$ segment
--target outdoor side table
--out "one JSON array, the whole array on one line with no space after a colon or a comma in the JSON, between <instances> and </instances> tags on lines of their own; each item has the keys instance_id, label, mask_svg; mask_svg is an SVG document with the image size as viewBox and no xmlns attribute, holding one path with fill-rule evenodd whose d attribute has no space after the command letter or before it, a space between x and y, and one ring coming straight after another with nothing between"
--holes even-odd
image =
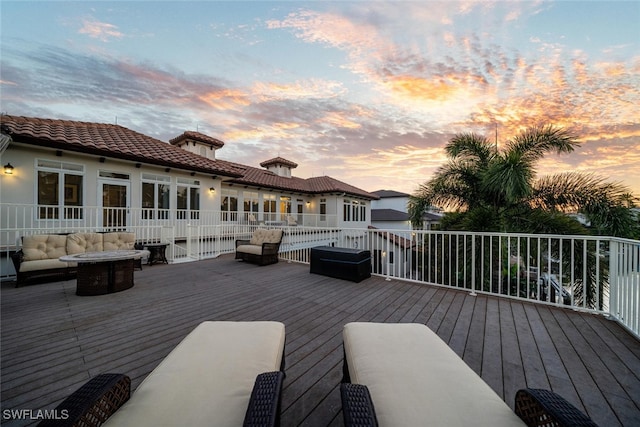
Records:
<instances>
[{"instance_id":1,"label":"outdoor side table","mask_svg":"<svg viewBox=\"0 0 640 427\"><path fill-rule=\"evenodd\" d=\"M142 245L149 251L149 257L147 263L148 265L152 265L155 263L163 263L168 264L166 257L166 249L169 244L163 243L165 244L146 244Z\"/></svg>"},{"instance_id":2,"label":"outdoor side table","mask_svg":"<svg viewBox=\"0 0 640 427\"><path fill-rule=\"evenodd\" d=\"M82 253L60 257L60 261L67 262L73 262L78 264L77 273L77 284L76 295L84 296L99 295L117 292L128 289L134 286L134 260L141 258L149 253L145 250L119 250L115 251L106 251Z\"/></svg>"}]
</instances>

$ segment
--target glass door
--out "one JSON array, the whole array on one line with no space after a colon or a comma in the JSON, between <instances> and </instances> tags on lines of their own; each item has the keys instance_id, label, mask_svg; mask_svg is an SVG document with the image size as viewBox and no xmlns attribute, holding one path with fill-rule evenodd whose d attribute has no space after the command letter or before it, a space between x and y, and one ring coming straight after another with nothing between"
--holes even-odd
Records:
<instances>
[{"instance_id":1,"label":"glass door","mask_svg":"<svg viewBox=\"0 0 640 427\"><path fill-rule=\"evenodd\" d=\"M105 230L125 229L129 221L129 183L127 182L100 180L99 183L99 198L98 203L102 210L101 225Z\"/></svg>"}]
</instances>

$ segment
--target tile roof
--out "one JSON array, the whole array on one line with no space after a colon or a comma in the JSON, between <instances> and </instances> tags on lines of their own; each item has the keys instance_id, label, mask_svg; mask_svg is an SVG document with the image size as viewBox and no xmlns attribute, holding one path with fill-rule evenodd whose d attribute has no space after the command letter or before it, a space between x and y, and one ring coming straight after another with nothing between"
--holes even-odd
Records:
<instances>
[{"instance_id":1,"label":"tile roof","mask_svg":"<svg viewBox=\"0 0 640 427\"><path fill-rule=\"evenodd\" d=\"M417 244L411 240L400 236L391 232L385 231L373 231L377 234L383 238L393 243L402 248L408 249L409 248L413 248L417 246ZM374 226L369 225L367 228L370 230L378 230L378 228Z\"/></svg>"},{"instance_id":2,"label":"tile roof","mask_svg":"<svg viewBox=\"0 0 640 427\"><path fill-rule=\"evenodd\" d=\"M243 177L228 181L229 183L266 188L270 188L309 194L343 193L368 199L377 199L377 196L373 194L333 178L327 176L315 177L305 179L296 177L282 177L268 170L245 166L246 169Z\"/></svg>"},{"instance_id":3,"label":"tile roof","mask_svg":"<svg viewBox=\"0 0 640 427\"><path fill-rule=\"evenodd\" d=\"M231 177L230 184L247 185L310 194L343 193L368 199L379 199L376 195L327 176L304 179L295 177L281 177L267 170L218 159L208 159L173 145L118 125L1 115L0 120L2 132L7 133L17 142L57 149L79 152L168 167ZM218 140L196 132L187 131L180 136L171 140L180 142L186 138L192 138L202 142L213 143ZM296 163L277 157L266 162L276 161L292 166Z\"/></svg>"},{"instance_id":4,"label":"tile roof","mask_svg":"<svg viewBox=\"0 0 640 427\"><path fill-rule=\"evenodd\" d=\"M162 141L118 125L61 120L33 118L3 115L0 118L3 129L8 130L14 141L35 145L139 162L200 172L215 175L234 177L242 176L243 170L225 162L220 162L197 155Z\"/></svg>"},{"instance_id":5,"label":"tile roof","mask_svg":"<svg viewBox=\"0 0 640 427\"><path fill-rule=\"evenodd\" d=\"M404 197L409 197L410 195L406 193L396 191L392 190L378 190L371 193L375 194L381 198L385 198Z\"/></svg>"},{"instance_id":6,"label":"tile roof","mask_svg":"<svg viewBox=\"0 0 640 427\"><path fill-rule=\"evenodd\" d=\"M220 140L201 133L194 131L185 131L184 133L168 141L173 145L179 146L190 141L194 141L206 144L216 148L221 148L224 146L224 142Z\"/></svg>"},{"instance_id":7,"label":"tile roof","mask_svg":"<svg viewBox=\"0 0 640 427\"><path fill-rule=\"evenodd\" d=\"M260 163L260 166L265 167L272 165L276 165L280 164L283 165L288 166L291 168L295 168L299 165L298 164L288 160L281 157L277 157Z\"/></svg>"},{"instance_id":8,"label":"tile roof","mask_svg":"<svg viewBox=\"0 0 640 427\"><path fill-rule=\"evenodd\" d=\"M400 211L393 209L371 209L371 221L409 221L409 213Z\"/></svg>"}]
</instances>

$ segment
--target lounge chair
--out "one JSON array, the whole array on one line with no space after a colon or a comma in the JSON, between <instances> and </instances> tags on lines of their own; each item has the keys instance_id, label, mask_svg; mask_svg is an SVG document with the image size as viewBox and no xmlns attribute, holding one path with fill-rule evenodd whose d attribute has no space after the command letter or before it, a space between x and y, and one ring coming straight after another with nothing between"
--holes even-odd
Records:
<instances>
[{"instance_id":1,"label":"lounge chair","mask_svg":"<svg viewBox=\"0 0 640 427\"><path fill-rule=\"evenodd\" d=\"M424 324L348 323L343 330L344 348L343 382L341 389L344 422L346 426L421 426L426 425L454 427L459 426L560 426L565 425L596 426L591 420L557 394L544 390L520 390L516 396L516 414L452 349Z\"/></svg>"},{"instance_id":2,"label":"lounge chair","mask_svg":"<svg viewBox=\"0 0 640 427\"><path fill-rule=\"evenodd\" d=\"M287 216L287 226L297 226L298 224L296 219L292 216Z\"/></svg>"},{"instance_id":3,"label":"lounge chair","mask_svg":"<svg viewBox=\"0 0 640 427\"><path fill-rule=\"evenodd\" d=\"M250 240L244 240L242 239L236 240L236 250L235 259L239 259L263 266L264 265L273 264L278 262L278 253L283 235L283 229L265 229L259 228L254 231Z\"/></svg>"},{"instance_id":4,"label":"lounge chair","mask_svg":"<svg viewBox=\"0 0 640 427\"><path fill-rule=\"evenodd\" d=\"M277 322L204 322L197 327L151 372L131 395L129 377L121 374L105 374L95 377L60 404L55 413L68 415L67 420L49 420L42 422L40 426L55 426L68 425L97 426L106 421L105 426L241 426L279 426L280 399L284 374L284 351L285 337L284 324Z\"/></svg>"}]
</instances>

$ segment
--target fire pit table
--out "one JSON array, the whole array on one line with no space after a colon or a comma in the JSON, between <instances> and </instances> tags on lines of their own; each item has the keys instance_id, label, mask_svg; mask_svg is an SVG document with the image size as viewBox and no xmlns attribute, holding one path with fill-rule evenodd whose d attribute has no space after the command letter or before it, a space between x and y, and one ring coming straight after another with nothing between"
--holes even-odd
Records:
<instances>
[{"instance_id":1,"label":"fire pit table","mask_svg":"<svg viewBox=\"0 0 640 427\"><path fill-rule=\"evenodd\" d=\"M76 295L86 296L91 295L100 295L117 292L128 289L134 286L133 274L134 272L134 260L148 256L149 252L145 250L118 250L114 251L89 252L59 257L60 261L77 263L77 284Z\"/></svg>"}]
</instances>

